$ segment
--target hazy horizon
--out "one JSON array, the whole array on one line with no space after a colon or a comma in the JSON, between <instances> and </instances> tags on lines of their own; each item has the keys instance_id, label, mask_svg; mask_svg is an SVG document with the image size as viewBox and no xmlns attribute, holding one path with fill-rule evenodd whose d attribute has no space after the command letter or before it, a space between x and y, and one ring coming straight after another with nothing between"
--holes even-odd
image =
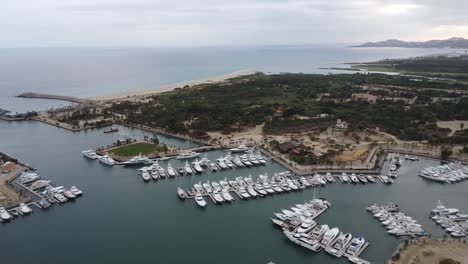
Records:
<instances>
[{"instance_id":1,"label":"hazy horizon","mask_svg":"<svg viewBox=\"0 0 468 264\"><path fill-rule=\"evenodd\" d=\"M390 39L399 39L409 41L418 41L456 37L468 38L468 18L463 11L468 10L468 3L452 0L442 2L434 0L398 0L394 1L382 0L314 0L310 1L300 0L241 0L234 2L207 0L192 2L177 0L169 2L157 0L72 0L68 1L48 0L33 3L25 0L3 1L0 21L1 47L9 48L22 47L192 47L237 46L302 45L349 45L372 41L380 41Z\"/></svg>"}]
</instances>

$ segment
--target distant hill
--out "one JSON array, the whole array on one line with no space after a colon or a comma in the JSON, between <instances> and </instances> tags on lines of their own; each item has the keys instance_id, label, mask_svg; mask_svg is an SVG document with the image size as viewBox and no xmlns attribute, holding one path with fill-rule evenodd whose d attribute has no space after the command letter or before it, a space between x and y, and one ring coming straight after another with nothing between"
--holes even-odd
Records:
<instances>
[{"instance_id":1,"label":"distant hill","mask_svg":"<svg viewBox=\"0 0 468 264\"><path fill-rule=\"evenodd\" d=\"M388 40L379 42L369 42L361 45L353 46L351 47L393 47L416 48L451 48L468 49L468 39L460 38L451 38L446 40L433 40L422 42L416 42L410 41L410 42L393 39Z\"/></svg>"}]
</instances>

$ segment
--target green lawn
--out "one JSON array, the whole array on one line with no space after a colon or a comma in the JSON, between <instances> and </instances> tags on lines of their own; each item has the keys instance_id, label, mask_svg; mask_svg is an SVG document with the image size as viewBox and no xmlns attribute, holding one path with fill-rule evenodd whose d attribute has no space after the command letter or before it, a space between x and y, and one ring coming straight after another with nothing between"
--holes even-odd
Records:
<instances>
[{"instance_id":1,"label":"green lawn","mask_svg":"<svg viewBox=\"0 0 468 264\"><path fill-rule=\"evenodd\" d=\"M149 143L134 143L136 144L132 144L119 147L112 150L109 152L111 153L118 156L125 156L123 157L136 156L140 154L140 153L143 155L147 155L156 152L163 151L163 149L161 146Z\"/></svg>"}]
</instances>

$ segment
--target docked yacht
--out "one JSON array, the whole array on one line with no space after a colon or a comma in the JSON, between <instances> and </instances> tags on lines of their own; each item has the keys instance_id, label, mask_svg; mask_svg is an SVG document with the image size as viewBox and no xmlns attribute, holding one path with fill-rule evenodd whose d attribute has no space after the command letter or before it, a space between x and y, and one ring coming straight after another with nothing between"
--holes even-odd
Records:
<instances>
[{"instance_id":1,"label":"docked yacht","mask_svg":"<svg viewBox=\"0 0 468 264\"><path fill-rule=\"evenodd\" d=\"M253 187L254 186L249 185L248 187L247 185L247 191L250 195L250 196L255 198L256 197L259 195L255 190Z\"/></svg>"},{"instance_id":2,"label":"docked yacht","mask_svg":"<svg viewBox=\"0 0 468 264\"><path fill-rule=\"evenodd\" d=\"M172 167L170 163L168 163L167 172L170 177L172 177L176 176L176 172L174 168Z\"/></svg>"},{"instance_id":3,"label":"docked yacht","mask_svg":"<svg viewBox=\"0 0 468 264\"><path fill-rule=\"evenodd\" d=\"M234 200L234 199L227 189L222 188L224 189L221 190L221 194L224 199L225 200L229 202Z\"/></svg>"},{"instance_id":4,"label":"docked yacht","mask_svg":"<svg viewBox=\"0 0 468 264\"><path fill-rule=\"evenodd\" d=\"M76 196L80 196L84 193L82 191L75 186L72 186L70 189L71 192Z\"/></svg>"},{"instance_id":5,"label":"docked yacht","mask_svg":"<svg viewBox=\"0 0 468 264\"><path fill-rule=\"evenodd\" d=\"M198 206L203 207L207 206L206 205L206 202L202 196L201 194L197 193L195 196L195 200Z\"/></svg>"},{"instance_id":6,"label":"docked yacht","mask_svg":"<svg viewBox=\"0 0 468 264\"><path fill-rule=\"evenodd\" d=\"M86 151L82 151L83 156L88 157L86 158L92 159L94 160L99 158L100 157L95 151L91 150L84 150Z\"/></svg>"},{"instance_id":7,"label":"docked yacht","mask_svg":"<svg viewBox=\"0 0 468 264\"><path fill-rule=\"evenodd\" d=\"M73 199L77 197L69 190L64 190L62 194L68 199Z\"/></svg>"},{"instance_id":8,"label":"docked yacht","mask_svg":"<svg viewBox=\"0 0 468 264\"><path fill-rule=\"evenodd\" d=\"M342 174L341 178L344 183L348 183L349 181L349 177L346 173L342 173Z\"/></svg>"},{"instance_id":9,"label":"docked yacht","mask_svg":"<svg viewBox=\"0 0 468 264\"><path fill-rule=\"evenodd\" d=\"M357 237L352 239L350 244L346 252L351 255L354 256L359 252L364 245L366 241L365 240L363 237L359 237L358 239Z\"/></svg>"},{"instance_id":10,"label":"docked yacht","mask_svg":"<svg viewBox=\"0 0 468 264\"><path fill-rule=\"evenodd\" d=\"M147 157L143 156L140 153L139 155L134 157L127 161L121 163L125 166L136 166L153 164L155 162L153 161Z\"/></svg>"},{"instance_id":11,"label":"docked yacht","mask_svg":"<svg viewBox=\"0 0 468 264\"><path fill-rule=\"evenodd\" d=\"M318 224L315 221L309 218L304 221L303 221L297 230L297 233L304 234L309 232Z\"/></svg>"},{"instance_id":12,"label":"docked yacht","mask_svg":"<svg viewBox=\"0 0 468 264\"><path fill-rule=\"evenodd\" d=\"M149 181L151 178L150 172L146 171L143 171L141 175L144 181Z\"/></svg>"},{"instance_id":13,"label":"docked yacht","mask_svg":"<svg viewBox=\"0 0 468 264\"><path fill-rule=\"evenodd\" d=\"M189 152L187 153L182 153L175 158L178 159L192 159L197 157L201 155L201 153L193 152Z\"/></svg>"},{"instance_id":14,"label":"docked yacht","mask_svg":"<svg viewBox=\"0 0 468 264\"><path fill-rule=\"evenodd\" d=\"M359 181L355 174L353 174L355 173L351 174L350 178L352 183L358 183Z\"/></svg>"},{"instance_id":15,"label":"docked yacht","mask_svg":"<svg viewBox=\"0 0 468 264\"><path fill-rule=\"evenodd\" d=\"M217 163L220 168L223 169L227 169L228 167L225 162L224 158L220 157L222 158L217 159Z\"/></svg>"},{"instance_id":16,"label":"docked yacht","mask_svg":"<svg viewBox=\"0 0 468 264\"><path fill-rule=\"evenodd\" d=\"M352 235L349 233L345 234L341 232L333 246L336 250L341 251L345 249L351 241L352 239Z\"/></svg>"},{"instance_id":17,"label":"docked yacht","mask_svg":"<svg viewBox=\"0 0 468 264\"><path fill-rule=\"evenodd\" d=\"M220 192L215 190L212 192L212 196L216 202L220 203L224 202L224 200Z\"/></svg>"},{"instance_id":18,"label":"docked yacht","mask_svg":"<svg viewBox=\"0 0 468 264\"><path fill-rule=\"evenodd\" d=\"M316 239L320 239L326 232L330 230L329 226L327 225L320 225L322 226L317 226L313 229L311 233L312 233L311 236Z\"/></svg>"},{"instance_id":19,"label":"docked yacht","mask_svg":"<svg viewBox=\"0 0 468 264\"><path fill-rule=\"evenodd\" d=\"M239 192L242 198L249 198L251 197L249 193L248 193L244 187L240 187L242 188L239 188Z\"/></svg>"},{"instance_id":20,"label":"docked yacht","mask_svg":"<svg viewBox=\"0 0 468 264\"><path fill-rule=\"evenodd\" d=\"M333 228L329 230L324 234L324 235L321 241L322 244L326 246L329 246L335 239L338 235L339 233L339 229L337 228Z\"/></svg>"},{"instance_id":21,"label":"docked yacht","mask_svg":"<svg viewBox=\"0 0 468 264\"><path fill-rule=\"evenodd\" d=\"M38 180L41 179L41 176L35 173L24 173L18 178L18 182L22 184L27 184Z\"/></svg>"},{"instance_id":22,"label":"docked yacht","mask_svg":"<svg viewBox=\"0 0 468 264\"><path fill-rule=\"evenodd\" d=\"M3 221L8 221L12 219L12 215L9 213L7 211L4 207L0 206L0 219Z\"/></svg>"},{"instance_id":23,"label":"docked yacht","mask_svg":"<svg viewBox=\"0 0 468 264\"><path fill-rule=\"evenodd\" d=\"M192 174L193 172L193 171L189 164L188 165L188 161L187 160L184 168L184 169L187 174Z\"/></svg>"},{"instance_id":24,"label":"docked yacht","mask_svg":"<svg viewBox=\"0 0 468 264\"><path fill-rule=\"evenodd\" d=\"M106 165L112 166L116 164L116 161L109 156L107 155L106 155L99 157L98 161L99 160L102 163Z\"/></svg>"},{"instance_id":25,"label":"docked yacht","mask_svg":"<svg viewBox=\"0 0 468 264\"><path fill-rule=\"evenodd\" d=\"M34 182L28 187L33 190L37 190L45 187L49 185L51 181L45 180L39 180Z\"/></svg>"},{"instance_id":26,"label":"docked yacht","mask_svg":"<svg viewBox=\"0 0 468 264\"><path fill-rule=\"evenodd\" d=\"M203 168L201 166L199 161L197 160L191 164L195 165L193 167L196 173L203 173Z\"/></svg>"},{"instance_id":27,"label":"docked yacht","mask_svg":"<svg viewBox=\"0 0 468 264\"><path fill-rule=\"evenodd\" d=\"M245 145L242 144L238 146L239 147L229 149L230 152L236 153L241 152L245 152L249 150L249 148Z\"/></svg>"},{"instance_id":28,"label":"docked yacht","mask_svg":"<svg viewBox=\"0 0 468 264\"><path fill-rule=\"evenodd\" d=\"M180 187L178 187L177 190L178 197L181 199L183 199L187 198L187 194L186 194L185 190Z\"/></svg>"}]
</instances>

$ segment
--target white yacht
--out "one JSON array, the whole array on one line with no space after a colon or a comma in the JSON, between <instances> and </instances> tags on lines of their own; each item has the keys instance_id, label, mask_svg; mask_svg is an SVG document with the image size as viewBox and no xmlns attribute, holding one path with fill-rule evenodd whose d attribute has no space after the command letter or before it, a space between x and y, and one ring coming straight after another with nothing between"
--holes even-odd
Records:
<instances>
[{"instance_id":1,"label":"white yacht","mask_svg":"<svg viewBox=\"0 0 468 264\"><path fill-rule=\"evenodd\" d=\"M242 144L238 146L239 147L229 149L229 151L234 153L239 152L245 152L249 150L249 149L246 145Z\"/></svg>"},{"instance_id":2,"label":"white yacht","mask_svg":"<svg viewBox=\"0 0 468 264\"><path fill-rule=\"evenodd\" d=\"M249 198L251 197L244 187L240 187L242 188L239 188L239 192L242 197L245 198Z\"/></svg>"},{"instance_id":3,"label":"white yacht","mask_svg":"<svg viewBox=\"0 0 468 264\"><path fill-rule=\"evenodd\" d=\"M329 226L327 225L316 226L312 231L312 237L316 238L317 239L321 238L322 235L326 233L326 232L330 230Z\"/></svg>"},{"instance_id":4,"label":"white yacht","mask_svg":"<svg viewBox=\"0 0 468 264\"><path fill-rule=\"evenodd\" d=\"M187 153L182 153L175 158L178 159L192 159L197 157L201 155L201 153L193 152L189 152Z\"/></svg>"},{"instance_id":5,"label":"white yacht","mask_svg":"<svg viewBox=\"0 0 468 264\"><path fill-rule=\"evenodd\" d=\"M228 167L225 162L224 158L220 157L222 158L217 159L217 163L220 168L223 169L227 169Z\"/></svg>"},{"instance_id":6,"label":"white yacht","mask_svg":"<svg viewBox=\"0 0 468 264\"><path fill-rule=\"evenodd\" d=\"M116 161L109 156L108 155L104 155L104 156L99 157L99 161L104 164L107 165L112 166L116 164Z\"/></svg>"},{"instance_id":7,"label":"white yacht","mask_svg":"<svg viewBox=\"0 0 468 264\"><path fill-rule=\"evenodd\" d=\"M37 190L45 187L49 185L51 181L49 180L39 180L35 182L30 185L29 188L33 190Z\"/></svg>"},{"instance_id":8,"label":"white yacht","mask_svg":"<svg viewBox=\"0 0 468 264\"><path fill-rule=\"evenodd\" d=\"M303 221L297 230L298 233L307 233L311 231L317 224L315 221L309 218L304 221Z\"/></svg>"},{"instance_id":9,"label":"white yacht","mask_svg":"<svg viewBox=\"0 0 468 264\"><path fill-rule=\"evenodd\" d=\"M345 234L341 232L333 246L333 248L334 248L339 251L344 250L348 245L352 239L352 235L349 233Z\"/></svg>"},{"instance_id":10,"label":"white yacht","mask_svg":"<svg viewBox=\"0 0 468 264\"><path fill-rule=\"evenodd\" d=\"M359 181L355 174L353 174L355 173L351 174L350 178L352 183L359 183Z\"/></svg>"},{"instance_id":11,"label":"white yacht","mask_svg":"<svg viewBox=\"0 0 468 264\"><path fill-rule=\"evenodd\" d=\"M202 184L203 187L207 193L212 193L213 191L213 189L209 182L209 181L207 182Z\"/></svg>"},{"instance_id":12,"label":"white yacht","mask_svg":"<svg viewBox=\"0 0 468 264\"><path fill-rule=\"evenodd\" d=\"M346 252L351 255L354 256L359 252L364 245L366 241L365 240L363 237L359 237L358 239L357 237L352 239L349 247L348 248Z\"/></svg>"},{"instance_id":13,"label":"white yacht","mask_svg":"<svg viewBox=\"0 0 468 264\"><path fill-rule=\"evenodd\" d=\"M192 168L190 166L186 160L186 163L184 169L187 174L192 174L193 172Z\"/></svg>"},{"instance_id":14,"label":"white yacht","mask_svg":"<svg viewBox=\"0 0 468 264\"><path fill-rule=\"evenodd\" d=\"M35 173L24 173L18 178L18 182L22 184L27 184L38 180L41 179L41 176Z\"/></svg>"},{"instance_id":15,"label":"white yacht","mask_svg":"<svg viewBox=\"0 0 468 264\"><path fill-rule=\"evenodd\" d=\"M172 167L170 163L168 163L167 172L170 177L172 177L176 176L176 172L174 168Z\"/></svg>"},{"instance_id":16,"label":"white yacht","mask_svg":"<svg viewBox=\"0 0 468 264\"><path fill-rule=\"evenodd\" d=\"M1 220L6 221L10 221L8 220L12 219L12 215L9 213L7 211L4 207L0 206L0 216Z\"/></svg>"},{"instance_id":17,"label":"white yacht","mask_svg":"<svg viewBox=\"0 0 468 264\"><path fill-rule=\"evenodd\" d=\"M177 188L177 193L179 197L179 198L183 199L187 198L187 195L185 191L180 187Z\"/></svg>"},{"instance_id":18,"label":"white yacht","mask_svg":"<svg viewBox=\"0 0 468 264\"><path fill-rule=\"evenodd\" d=\"M20 203L19 206L19 210L24 214L28 214L32 212L32 209L29 207L24 203Z\"/></svg>"},{"instance_id":19,"label":"white yacht","mask_svg":"<svg viewBox=\"0 0 468 264\"><path fill-rule=\"evenodd\" d=\"M321 241L322 244L326 246L329 246L334 240L338 235L339 233L339 229L337 228L333 228L329 230L324 234L324 235Z\"/></svg>"},{"instance_id":20,"label":"white yacht","mask_svg":"<svg viewBox=\"0 0 468 264\"><path fill-rule=\"evenodd\" d=\"M206 206L206 202L202 196L201 194L197 193L195 196L195 200L198 205L199 206L201 207L205 207Z\"/></svg>"},{"instance_id":21,"label":"white yacht","mask_svg":"<svg viewBox=\"0 0 468 264\"><path fill-rule=\"evenodd\" d=\"M194 167L193 167L196 173L201 173L203 172L203 168L201 166L199 161L197 160L194 162L193 163Z\"/></svg>"},{"instance_id":22,"label":"white yacht","mask_svg":"<svg viewBox=\"0 0 468 264\"><path fill-rule=\"evenodd\" d=\"M68 190L64 190L62 194L68 199L74 199L76 197L72 192Z\"/></svg>"},{"instance_id":23,"label":"white yacht","mask_svg":"<svg viewBox=\"0 0 468 264\"><path fill-rule=\"evenodd\" d=\"M83 156L88 157L86 158L92 159L94 160L99 158L100 157L95 151L91 150L84 150L86 151L82 151Z\"/></svg>"},{"instance_id":24,"label":"white yacht","mask_svg":"<svg viewBox=\"0 0 468 264\"><path fill-rule=\"evenodd\" d=\"M229 201L229 202L234 200L234 199L227 189L222 188L224 189L221 190L221 194L224 199L224 200Z\"/></svg>"},{"instance_id":25,"label":"white yacht","mask_svg":"<svg viewBox=\"0 0 468 264\"><path fill-rule=\"evenodd\" d=\"M134 157L127 161L121 163L125 166L132 166L147 165L155 163L147 157L140 154L139 155Z\"/></svg>"},{"instance_id":26,"label":"white yacht","mask_svg":"<svg viewBox=\"0 0 468 264\"><path fill-rule=\"evenodd\" d=\"M80 196L84 193L82 191L75 186L72 186L70 189L71 192L76 196Z\"/></svg>"},{"instance_id":27,"label":"white yacht","mask_svg":"<svg viewBox=\"0 0 468 264\"><path fill-rule=\"evenodd\" d=\"M144 181L149 181L151 178L151 176L149 172L147 171L143 171L142 174L141 174Z\"/></svg>"},{"instance_id":28,"label":"white yacht","mask_svg":"<svg viewBox=\"0 0 468 264\"><path fill-rule=\"evenodd\" d=\"M220 203L224 202L224 200L220 192L215 190L215 191L212 192L212 196L216 202Z\"/></svg>"}]
</instances>

